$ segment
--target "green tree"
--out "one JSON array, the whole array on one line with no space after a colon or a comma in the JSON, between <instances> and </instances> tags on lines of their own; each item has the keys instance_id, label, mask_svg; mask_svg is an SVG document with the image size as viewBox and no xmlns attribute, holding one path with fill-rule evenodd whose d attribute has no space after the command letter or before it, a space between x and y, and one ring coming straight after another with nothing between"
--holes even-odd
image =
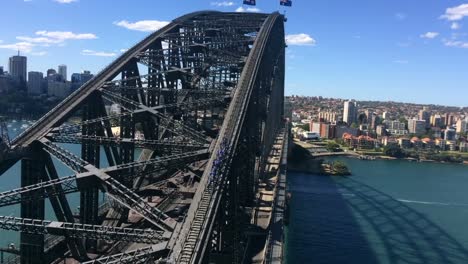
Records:
<instances>
[{"instance_id":1,"label":"green tree","mask_svg":"<svg viewBox=\"0 0 468 264\"><path fill-rule=\"evenodd\" d=\"M335 142L331 141L329 141L326 146L326 149L331 152L336 152L340 147L340 145Z\"/></svg>"},{"instance_id":2,"label":"green tree","mask_svg":"<svg viewBox=\"0 0 468 264\"><path fill-rule=\"evenodd\" d=\"M399 146L395 145L388 145L384 147L384 154L391 157L400 158L404 158L405 156L404 152L403 152Z\"/></svg>"},{"instance_id":3,"label":"green tree","mask_svg":"<svg viewBox=\"0 0 468 264\"><path fill-rule=\"evenodd\" d=\"M299 127L306 131L310 131L310 125L308 124L302 124L300 125L299 126Z\"/></svg>"}]
</instances>

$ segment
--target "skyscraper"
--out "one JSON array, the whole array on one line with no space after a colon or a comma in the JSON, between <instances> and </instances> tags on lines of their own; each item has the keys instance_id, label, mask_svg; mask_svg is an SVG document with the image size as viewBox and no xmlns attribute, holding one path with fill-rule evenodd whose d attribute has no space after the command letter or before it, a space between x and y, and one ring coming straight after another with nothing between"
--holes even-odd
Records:
<instances>
[{"instance_id":1,"label":"skyscraper","mask_svg":"<svg viewBox=\"0 0 468 264\"><path fill-rule=\"evenodd\" d=\"M65 65L59 65L58 68L58 74L62 76L62 80L65 81L67 80L67 66Z\"/></svg>"},{"instance_id":2,"label":"skyscraper","mask_svg":"<svg viewBox=\"0 0 468 264\"><path fill-rule=\"evenodd\" d=\"M48 69L47 72L47 76L49 76L57 74L56 70L54 69Z\"/></svg>"},{"instance_id":3,"label":"skyscraper","mask_svg":"<svg viewBox=\"0 0 468 264\"><path fill-rule=\"evenodd\" d=\"M37 95L42 93L42 89L41 88L43 80L43 73L41 72L29 72L28 75L28 94L32 94Z\"/></svg>"},{"instance_id":4,"label":"skyscraper","mask_svg":"<svg viewBox=\"0 0 468 264\"><path fill-rule=\"evenodd\" d=\"M431 114L428 110L427 107L423 107L423 109L419 111L419 120L425 120L426 124L426 128L429 128L430 126L430 120Z\"/></svg>"},{"instance_id":5,"label":"skyscraper","mask_svg":"<svg viewBox=\"0 0 468 264\"><path fill-rule=\"evenodd\" d=\"M13 56L9 58L9 70L11 75L14 79L19 80L26 81L27 75L27 57L23 56L19 56L19 51L17 56Z\"/></svg>"},{"instance_id":6,"label":"skyscraper","mask_svg":"<svg viewBox=\"0 0 468 264\"><path fill-rule=\"evenodd\" d=\"M343 122L345 122L349 125L350 125L357 122L357 106L356 102L352 101L345 101L344 104L343 118Z\"/></svg>"}]
</instances>

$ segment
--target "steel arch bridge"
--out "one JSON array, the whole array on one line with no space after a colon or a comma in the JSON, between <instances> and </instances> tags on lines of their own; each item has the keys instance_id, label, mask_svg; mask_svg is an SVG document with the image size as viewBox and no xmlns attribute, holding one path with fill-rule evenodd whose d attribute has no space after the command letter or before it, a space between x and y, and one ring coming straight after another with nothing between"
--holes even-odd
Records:
<instances>
[{"instance_id":1,"label":"steel arch bridge","mask_svg":"<svg viewBox=\"0 0 468 264\"><path fill-rule=\"evenodd\" d=\"M0 206L21 205L21 218L0 216L0 229L19 231L21 235L20 252L21 263L49 263L66 256L83 263L146 263L150 262L191 263L241 263L245 248L245 232L248 227L248 209L254 201L256 180L263 176L268 156L278 131L283 125L284 66L285 62L284 18L281 14L229 13L203 11L182 16L135 45L11 142L9 152L0 156L0 175L21 159L21 187L0 194ZM74 214L67 199L69 193L79 193L80 207L79 214ZM60 177L55 166L59 161L73 171L72 175ZM56 220L45 220L45 200L50 200Z\"/></svg>"}]
</instances>

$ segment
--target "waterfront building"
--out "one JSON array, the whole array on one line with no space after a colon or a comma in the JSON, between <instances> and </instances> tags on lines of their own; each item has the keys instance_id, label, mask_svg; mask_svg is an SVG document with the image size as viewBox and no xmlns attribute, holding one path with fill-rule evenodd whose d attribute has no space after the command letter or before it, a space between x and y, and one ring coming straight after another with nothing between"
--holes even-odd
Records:
<instances>
[{"instance_id":1,"label":"waterfront building","mask_svg":"<svg viewBox=\"0 0 468 264\"><path fill-rule=\"evenodd\" d=\"M406 149L411 148L412 146L412 144L409 138L399 138L398 140L398 144L401 148Z\"/></svg>"},{"instance_id":2,"label":"waterfront building","mask_svg":"<svg viewBox=\"0 0 468 264\"><path fill-rule=\"evenodd\" d=\"M321 138L328 139L332 139L336 137L336 125L328 124L323 124L325 125L321 126L320 135Z\"/></svg>"},{"instance_id":3,"label":"waterfront building","mask_svg":"<svg viewBox=\"0 0 468 264\"><path fill-rule=\"evenodd\" d=\"M456 131L454 129L448 128L444 131L444 139L448 141L453 140L455 140L456 135Z\"/></svg>"},{"instance_id":4,"label":"waterfront building","mask_svg":"<svg viewBox=\"0 0 468 264\"><path fill-rule=\"evenodd\" d=\"M414 138L410 138L412 139L410 140L413 146L413 147L417 149L422 148L423 144L419 138L417 137L412 137Z\"/></svg>"},{"instance_id":5,"label":"waterfront building","mask_svg":"<svg viewBox=\"0 0 468 264\"><path fill-rule=\"evenodd\" d=\"M462 141L461 143L460 141L459 151L462 152L468 152L468 142L466 142Z\"/></svg>"},{"instance_id":6,"label":"waterfront building","mask_svg":"<svg viewBox=\"0 0 468 264\"><path fill-rule=\"evenodd\" d=\"M427 149L433 149L435 147L435 143L432 139L428 138L424 138L420 141L422 142L424 148Z\"/></svg>"},{"instance_id":7,"label":"waterfront building","mask_svg":"<svg viewBox=\"0 0 468 264\"><path fill-rule=\"evenodd\" d=\"M359 149L371 149L375 148L375 139L374 139L371 137L363 135L362 135L357 138L358 146Z\"/></svg>"},{"instance_id":8,"label":"waterfront building","mask_svg":"<svg viewBox=\"0 0 468 264\"><path fill-rule=\"evenodd\" d=\"M357 136L358 134L358 130L357 128L353 128L345 126L336 126L336 130L335 137L338 138L342 138L345 133L352 134L350 135Z\"/></svg>"},{"instance_id":9,"label":"waterfront building","mask_svg":"<svg viewBox=\"0 0 468 264\"><path fill-rule=\"evenodd\" d=\"M457 145L455 140L449 140L451 141L446 141L446 144L447 148L445 148L451 151L456 151L457 149Z\"/></svg>"},{"instance_id":10,"label":"waterfront building","mask_svg":"<svg viewBox=\"0 0 468 264\"><path fill-rule=\"evenodd\" d=\"M27 57L23 56L20 56L19 51L17 56L13 56L9 58L9 72L11 76L14 80L17 80L26 82L27 78Z\"/></svg>"},{"instance_id":11,"label":"waterfront building","mask_svg":"<svg viewBox=\"0 0 468 264\"><path fill-rule=\"evenodd\" d=\"M357 123L357 114L358 110L357 107L357 103L354 101L345 101L344 103L343 118L343 122L344 122L349 125L354 124L352 123Z\"/></svg>"},{"instance_id":12,"label":"waterfront building","mask_svg":"<svg viewBox=\"0 0 468 264\"><path fill-rule=\"evenodd\" d=\"M446 140L444 139L438 138L435 140L435 144L438 148L439 146L439 149L443 151L444 150L446 150Z\"/></svg>"},{"instance_id":13,"label":"waterfront building","mask_svg":"<svg viewBox=\"0 0 468 264\"><path fill-rule=\"evenodd\" d=\"M414 134L420 135L425 133L426 131L426 121L424 120L423 120L412 119L408 120L408 125L409 133Z\"/></svg>"},{"instance_id":14,"label":"waterfront building","mask_svg":"<svg viewBox=\"0 0 468 264\"><path fill-rule=\"evenodd\" d=\"M42 93L43 73L41 72L29 72L28 75L28 94L31 95L38 95Z\"/></svg>"},{"instance_id":15,"label":"waterfront building","mask_svg":"<svg viewBox=\"0 0 468 264\"><path fill-rule=\"evenodd\" d=\"M62 64L58 66L58 73L62 78L63 81L67 81L67 66Z\"/></svg>"},{"instance_id":16,"label":"waterfront building","mask_svg":"<svg viewBox=\"0 0 468 264\"><path fill-rule=\"evenodd\" d=\"M321 126L325 124L322 122L316 122L310 121L309 126L309 131L315 133L320 134Z\"/></svg>"},{"instance_id":17,"label":"waterfront building","mask_svg":"<svg viewBox=\"0 0 468 264\"><path fill-rule=\"evenodd\" d=\"M393 137L385 136L386 137L382 137L381 142L383 146L396 146L398 145L398 141Z\"/></svg>"}]
</instances>

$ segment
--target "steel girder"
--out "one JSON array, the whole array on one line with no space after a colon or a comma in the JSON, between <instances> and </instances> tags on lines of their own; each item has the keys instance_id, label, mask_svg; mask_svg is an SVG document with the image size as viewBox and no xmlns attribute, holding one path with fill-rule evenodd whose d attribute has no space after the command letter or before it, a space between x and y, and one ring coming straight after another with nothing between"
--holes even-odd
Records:
<instances>
[{"instance_id":1,"label":"steel girder","mask_svg":"<svg viewBox=\"0 0 468 264\"><path fill-rule=\"evenodd\" d=\"M171 233L169 232L157 231L149 229L124 228L95 225L71 223L62 222L20 218L12 217L0 216L0 229L6 230L19 231L30 234L38 234L43 235L48 234L56 236L66 236L74 238L83 238L95 240L116 241L122 241L149 244L156 244L169 239Z\"/></svg>"},{"instance_id":2,"label":"steel girder","mask_svg":"<svg viewBox=\"0 0 468 264\"><path fill-rule=\"evenodd\" d=\"M245 66L222 127L220 133L220 137L214 150L215 154L211 158L191 206L189 210L185 224L181 229L179 237L174 243L173 256L177 263L200 263L206 256L207 245L216 217L216 213L220 205L220 201L224 190L223 184L230 181L226 181L227 172L234 156L242 127L249 124L244 124L245 117L251 98L252 91L258 88L258 81L272 76L262 76L261 66L270 67L275 66L279 55L284 54L284 42L283 17L277 14L269 16L258 34L256 42ZM197 212L201 203L206 196L211 196L208 206L212 208L202 215ZM214 178L219 185L215 185L214 190L209 190ZM280 124L281 116L276 116L274 122Z\"/></svg>"},{"instance_id":3,"label":"steel girder","mask_svg":"<svg viewBox=\"0 0 468 264\"><path fill-rule=\"evenodd\" d=\"M278 126L281 113L275 103L281 102L284 76L284 64L280 64L284 51L283 16L277 15L208 12L199 12L181 17L136 45L46 115L12 142L13 150L28 149L33 145L51 154L79 174L63 178L55 177L53 165L46 170L50 178L24 184L22 188L0 194L0 206L27 202L43 203L43 198L52 198L55 212L65 221L59 219L60 223L71 222L65 194L79 190L83 193L93 193L89 198L90 212L80 211L80 219L93 219L91 227L77 234L60 233L61 237L98 239L98 223L96 218L85 216L97 212L97 187L129 210L134 210L146 220L141 225L152 224L149 232L171 234L170 241L155 246L99 258L93 263L145 263L160 257L167 257L178 262L196 263L206 259L215 246L218 253L232 256L234 261L238 261L242 249L236 245L241 241L239 217L236 212L242 204L239 198L241 188L253 189L256 176L251 175L253 160L257 155L257 175L261 172L262 162L271 142L269 136ZM184 167L194 166L207 159L202 167L203 174L198 184L191 178L183 188L194 188L196 192L188 212L176 221L135 192L145 184L157 182L158 177L147 177L154 172L167 177L186 176ZM54 143L82 144L81 158L63 146ZM117 228L128 219L126 213L118 212L121 221L109 223L105 228ZM81 113L82 121L74 124L66 123L67 118ZM104 150L110 166L101 168L100 154ZM214 230L225 238L209 245L208 240L214 235ZM140 160L134 161L136 148L143 148ZM128 238L120 241L134 241L135 234L128 230ZM24 229L23 234L41 237L41 232L34 233ZM136 131L144 133L144 139L136 139ZM237 164L239 173L231 173L233 164ZM111 113L109 102L118 109ZM255 147L239 147L239 145L262 145ZM25 169L25 175L31 175L31 169ZM116 134L112 131L117 125L120 129ZM230 223L232 231L227 230L226 223ZM74 252L74 258L80 258L80 253ZM143 184L143 177L152 178ZM246 186L237 185L241 180ZM236 244L229 248L226 243ZM249 162L239 161L240 157ZM81 196L82 202L88 198Z\"/></svg>"}]
</instances>

